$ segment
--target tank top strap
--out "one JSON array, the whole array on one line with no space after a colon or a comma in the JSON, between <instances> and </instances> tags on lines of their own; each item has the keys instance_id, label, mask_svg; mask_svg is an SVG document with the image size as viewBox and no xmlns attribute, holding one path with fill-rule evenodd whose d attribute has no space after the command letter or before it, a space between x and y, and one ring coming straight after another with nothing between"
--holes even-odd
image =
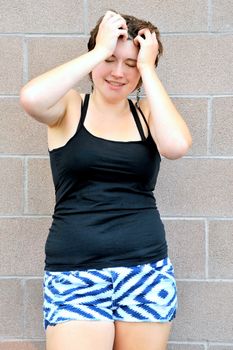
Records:
<instances>
[{"instance_id":1,"label":"tank top strap","mask_svg":"<svg viewBox=\"0 0 233 350\"><path fill-rule=\"evenodd\" d=\"M150 134L150 129L147 121L143 112L142 111L142 110L138 104L136 102L136 105L135 105L137 109L138 109L144 120L146 125L147 125L147 127Z\"/></svg>"},{"instance_id":2,"label":"tank top strap","mask_svg":"<svg viewBox=\"0 0 233 350\"><path fill-rule=\"evenodd\" d=\"M146 139L138 114L135 106L133 102L129 99L128 99L130 106L131 111L135 120L138 130L143 141L147 140ZM145 117L141 109L139 109L139 111L143 118L148 128L148 132L149 131L149 127Z\"/></svg>"},{"instance_id":3,"label":"tank top strap","mask_svg":"<svg viewBox=\"0 0 233 350\"><path fill-rule=\"evenodd\" d=\"M90 94L86 94L84 100L83 102L82 100L81 108L81 112L80 119L77 131L79 131L79 130L82 126L84 122L86 115L88 107L89 102Z\"/></svg>"}]
</instances>

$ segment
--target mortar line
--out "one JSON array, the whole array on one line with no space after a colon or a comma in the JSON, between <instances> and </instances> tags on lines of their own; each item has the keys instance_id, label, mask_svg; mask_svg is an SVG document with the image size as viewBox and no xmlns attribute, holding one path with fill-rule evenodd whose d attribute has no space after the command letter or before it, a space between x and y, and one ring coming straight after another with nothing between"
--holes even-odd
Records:
<instances>
[{"instance_id":1,"label":"mortar line","mask_svg":"<svg viewBox=\"0 0 233 350\"><path fill-rule=\"evenodd\" d=\"M198 216L193 217L189 216L162 216L161 214L161 219L169 221L169 220L195 221L203 221L207 219L209 221L233 221L233 217L219 217L213 216L215 217L207 216L202 217ZM29 214L21 215L23 214L18 215L6 214L4 215L0 215L0 219L8 219L23 218L21 219L30 218L36 218L34 219L43 218L51 218L52 216L52 214L44 215L46 214Z\"/></svg>"},{"instance_id":2,"label":"mortar line","mask_svg":"<svg viewBox=\"0 0 233 350\"><path fill-rule=\"evenodd\" d=\"M213 138L212 137L212 123L213 117L212 119L213 107L213 97L211 97L208 99L207 112L207 155L210 156L212 152L211 151L211 143Z\"/></svg>"},{"instance_id":3,"label":"mortar line","mask_svg":"<svg viewBox=\"0 0 233 350\"><path fill-rule=\"evenodd\" d=\"M49 156L45 155L39 155L33 154L35 155L27 154L20 154L22 155L18 154L19 155L15 154L0 154L0 158L13 158L24 159L26 157L29 159L49 159Z\"/></svg>"},{"instance_id":4,"label":"mortar line","mask_svg":"<svg viewBox=\"0 0 233 350\"><path fill-rule=\"evenodd\" d=\"M0 336L0 340L2 343L7 342L12 342L10 343L19 342L33 342L33 343L45 341L45 338L27 338L21 339L23 338L17 338L8 336L4 337Z\"/></svg>"},{"instance_id":5,"label":"mortar line","mask_svg":"<svg viewBox=\"0 0 233 350\"><path fill-rule=\"evenodd\" d=\"M23 82L23 86L28 80L28 43L26 38L24 36L23 39Z\"/></svg>"},{"instance_id":6,"label":"mortar line","mask_svg":"<svg viewBox=\"0 0 233 350\"><path fill-rule=\"evenodd\" d=\"M205 221L205 276L208 281L209 275L209 226L207 218Z\"/></svg>"},{"instance_id":7,"label":"mortar line","mask_svg":"<svg viewBox=\"0 0 233 350\"><path fill-rule=\"evenodd\" d=\"M16 219L18 218L21 219L19 218L26 219L28 218L35 219L52 218L52 214L50 215L30 214L32 215L28 214L24 214L26 215L0 215L0 219Z\"/></svg>"},{"instance_id":8,"label":"mortar line","mask_svg":"<svg viewBox=\"0 0 233 350\"><path fill-rule=\"evenodd\" d=\"M209 278L207 279L203 278L197 279L199 278L176 278L176 281L181 282L186 282L191 283L195 282L200 283L229 283L233 284L233 279L228 279L218 278L214 279ZM27 275L29 276L21 275L0 276L0 280L8 280L15 279L19 280L24 279L25 281L30 280L39 280L43 279L43 273L44 271L41 267L41 275L39 276Z\"/></svg>"},{"instance_id":9,"label":"mortar line","mask_svg":"<svg viewBox=\"0 0 233 350\"><path fill-rule=\"evenodd\" d=\"M24 177L23 181L24 187L23 204L23 212L25 215L28 211L28 158L26 157L24 157Z\"/></svg>"},{"instance_id":10,"label":"mortar line","mask_svg":"<svg viewBox=\"0 0 233 350\"><path fill-rule=\"evenodd\" d=\"M216 346L214 345L223 346L233 346L233 343L230 343L226 342L228 343L224 342L211 342L213 341L209 342L209 345L213 345Z\"/></svg>"},{"instance_id":11,"label":"mortar line","mask_svg":"<svg viewBox=\"0 0 233 350\"><path fill-rule=\"evenodd\" d=\"M83 15L84 19L84 34L87 35L88 35L88 27L89 23L88 14L88 2L87 0L83 0L83 4L84 16Z\"/></svg>"},{"instance_id":12,"label":"mortar line","mask_svg":"<svg viewBox=\"0 0 233 350\"><path fill-rule=\"evenodd\" d=\"M26 283L25 279L21 279L22 292L22 296L23 310L22 320L23 322L23 334L22 338L24 339L25 338L26 324L25 320L26 316L25 318L26 304L26 297L25 293L26 295L25 289L26 291L26 286L25 288Z\"/></svg>"},{"instance_id":13,"label":"mortar line","mask_svg":"<svg viewBox=\"0 0 233 350\"><path fill-rule=\"evenodd\" d=\"M208 0L208 33L213 33L211 32L212 28L212 23L213 7L212 0Z\"/></svg>"},{"instance_id":14,"label":"mortar line","mask_svg":"<svg viewBox=\"0 0 233 350\"><path fill-rule=\"evenodd\" d=\"M76 37L85 37L86 35L82 32L69 32L63 33L65 32L59 32L53 33L45 32L41 33L37 32L29 33L31 32L7 32L9 33L0 32L0 37L20 37L24 36L31 37L71 37L69 36ZM204 36L202 35L209 36L224 36L231 35L233 34L233 30L227 31L216 31L216 32L212 30L212 31L208 32L208 31L185 32L164 32L160 31L161 35L169 37L170 36Z\"/></svg>"},{"instance_id":15,"label":"mortar line","mask_svg":"<svg viewBox=\"0 0 233 350\"><path fill-rule=\"evenodd\" d=\"M233 97L233 94L231 93L223 93L207 95L205 94L186 94L180 93L182 94L169 93L169 97L173 98L177 98L194 99L206 99L210 98L229 97ZM18 98L19 96L19 94L11 94L13 95L5 94L0 94L0 99L3 98ZM131 94L128 96L132 98L136 96L134 94ZM145 93L140 96L142 97L146 97Z\"/></svg>"},{"instance_id":16,"label":"mortar line","mask_svg":"<svg viewBox=\"0 0 233 350\"><path fill-rule=\"evenodd\" d=\"M184 156L179 160L186 159L193 159L191 160L199 159L212 160L210 159L223 160L233 160L233 155L231 156L212 155L192 155L188 156ZM0 158L16 158L21 159L25 157L26 157L29 159L49 159L49 155L31 154L10 154L4 153L6 154L0 154ZM165 157L161 157L163 161L164 159L165 161Z\"/></svg>"},{"instance_id":17,"label":"mortar line","mask_svg":"<svg viewBox=\"0 0 233 350\"><path fill-rule=\"evenodd\" d=\"M9 98L17 98L18 100L19 94L15 95L17 94L14 94L10 95L4 94L0 94L0 99Z\"/></svg>"},{"instance_id":18,"label":"mortar line","mask_svg":"<svg viewBox=\"0 0 233 350\"><path fill-rule=\"evenodd\" d=\"M185 345L203 345L207 344L203 341L170 341L167 343L171 344L180 345L178 344Z\"/></svg>"}]
</instances>

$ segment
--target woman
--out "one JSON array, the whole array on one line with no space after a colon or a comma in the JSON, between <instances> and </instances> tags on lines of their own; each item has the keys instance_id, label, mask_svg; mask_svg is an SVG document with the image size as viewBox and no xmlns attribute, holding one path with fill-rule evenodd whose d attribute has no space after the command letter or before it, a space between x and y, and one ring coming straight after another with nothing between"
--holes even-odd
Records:
<instances>
[{"instance_id":1,"label":"woman","mask_svg":"<svg viewBox=\"0 0 233 350\"><path fill-rule=\"evenodd\" d=\"M108 10L91 32L87 53L44 74L27 83L21 90L20 101L26 112L39 121L48 125L48 142L52 173L56 192L56 203L52 222L45 249L46 254L44 284L44 323L46 331L47 350L134 350L162 350L166 348L172 322L176 314L177 300L173 266L168 256L164 227L158 211L153 193L158 173L161 156L175 160L185 155L192 142L187 126L168 96L155 71L162 48L158 29L150 23ZM81 95L72 87L89 73L93 84L92 95ZM136 102L128 99L128 95L140 87L143 82L146 98Z\"/></svg>"}]
</instances>

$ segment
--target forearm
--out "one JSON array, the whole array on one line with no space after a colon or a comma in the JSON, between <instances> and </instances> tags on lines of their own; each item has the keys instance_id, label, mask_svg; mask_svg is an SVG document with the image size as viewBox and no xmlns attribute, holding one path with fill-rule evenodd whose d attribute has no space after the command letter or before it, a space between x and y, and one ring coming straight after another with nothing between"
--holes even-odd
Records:
<instances>
[{"instance_id":1,"label":"forearm","mask_svg":"<svg viewBox=\"0 0 233 350\"><path fill-rule=\"evenodd\" d=\"M33 79L26 84L21 90L20 95L24 96L28 99L33 103L45 110L50 108L55 104L72 88L83 78L90 73L93 68L99 63L104 60L106 55L102 50L95 49L79 57L57 67Z\"/></svg>"},{"instance_id":2,"label":"forearm","mask_svg":"<svg viewBox=\"0 0 233 350\"><path fill-rule=\"evenodd\" d=\"M190 147L192 140L188 127L171 100L158 77L154 67L145 67L141 72L143 83L147 97L150 109L150 123L153 127L153 131L157 141L163 153L175 152L179 153L179 151L186 153L185 149Z\"/></svg>"}]
</instances>

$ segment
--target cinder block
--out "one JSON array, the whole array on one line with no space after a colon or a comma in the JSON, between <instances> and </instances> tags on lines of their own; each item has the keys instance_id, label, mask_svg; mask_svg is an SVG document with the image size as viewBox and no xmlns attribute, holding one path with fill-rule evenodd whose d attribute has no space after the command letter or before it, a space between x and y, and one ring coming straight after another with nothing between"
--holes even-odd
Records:
<instances>
[{"instance_id":1,"label":"cinder block","mask_svg":"<svg viewBox=\"0 0 233 350\"><path fill-rule=\"evenodd\" d=\"M173 325L173 329L171 337L171 341L184 341L188 342L197 341L202 342L206 341L211 342L225 343L232 342L233 326L232 320L233 308L233 282L212 282L204 281L196 282L180 281L178 284L178 304L179 302L177 317L174 321Z\"/></svg>"},{"instance_id":2,"label":"cinder block","mask_svg":"<svg viewBox=\"0 0 233 350\"><path fill-rule=\"evenodd\" d=\"M22 38L10 36L0 36L0 45L1 49L0 62L1 71L0 69L0 94L17 94L19 90L22 83L23 71L23 49ZM2 11L1 13L1 19L2 17Z\"/></svg>"},{"instance_id":3,"label":"cinder block","mask_svg":"<svg viewBox=\"0 0 233 350\"><path fill-rule=\"evenodd\" d=\"M232 116L233 104L233 97L220 97L213 99L212 111L212 119L211 142L211 154L216 155L227 155L231 156L233 153L233 120Z\"/></svg>"},{"instance_id":4,"label":"cinder block","mask_svg":"<svg viewBox=\"0 0 233 350\"><path fill-rule=\"evenodd\" d=\"M187 154L188 155L207 155L207 123L208 115L207 117L208 109L208 100L204 98L172 98L172 100L180 114L181 114L188 126L190 130L192 137L193 143Z\"/></svg>"},{"instance_id":5,"label":"cinder block","mask_svg":"<svg viewBox=\"0 0 233 350\"><path fill-rule=\"evenodd\" d=\"M10 215L15 214L19 214L23 212L23 163L22 159L16 158L0 158L0 179L1 177L0 186L0 192L1 196L0 207L0 214L6 214Z\"/></svg>"},{"instance_id":6,"label":"cinder block","mask_svg":"<svg viewBox=\"0 0 233 350\"><path fill-rule=\"evenodd\" d=\"M30 275L37 276L42 276L44 267L44 246L49 230L51 219L47 218L0 218L1 236L1 253L0 276L26 276Z\"/></svg>"},{"instance_id":7,"label":"cinder block","mask_svg":"<svg viewBox=\"0 0 233 350\"><path fill-rule=\"evenodd\" d=\"M27 280L25 286L25 338L31 338L29 339L40 338L44 338L45 334L43 327L43 278L38 280Z\"/></svg>"},{"instance_id":8,"label":"cinder block","mask_svg":"<svg viewBox=\"0 0 233 350\"><path fill-rule=\"evenodd\" d=\"M169 256L173 264L175 272L176 278L205 278L205 226L204 221L198 220L164 220L165 227L168 245L168 250Z\"/></svg>"},{"instance_id":9,"label":"cinder block","mask_svg":"<svg viewBox=\"0 0 233 350\"><path fill-rule=\"evenodd\" d=\"M23 336L23 289L21 281L17 279L0 279L0 296L1 294L0 303L1 316L0 329L0 337L17 337L19 338Z\"/></svg>"},{"instance_id":10,"label":"cinder block","mask_svg":"<svg viewBox=\"0 0 233 350\"><path fill-rule=\"evenodd\" d=\"M49 159L41 159L30 159L28 162L28 213L32 214L51 215L53 212L55 202L54 185L53 185Z\"/></svg>"},{"instance_id":11,"label":"cinder block","mask_svg":"<svg viewBox=\"0 0 233 350\"><path fill-rule=\"evenodd\" d=\"M169 7L167 2L157 0L153 1L149 0L143 0L143 6L141 0L127 1L121 0L117 1L111 0L103 0L96 5L96 1L89 1L88 12L88 20L89 29L94 27L99 17L105 14L106 10L112 9L120 13L132 15L142 19L150 21L159 28L160 32L184 32L207 31L208 26L207 19L208 19L207 12L208 10L207 3L200 0L193 2L192 1L188 2L184 0L180 0L169 1Z\"/></svg>"},{"instance_id":12,"label":"cinder block","mask_svg":"<svg viewBox=\"0 0 233 350\"><path fill-rule=\"evenodd\" d=\"M37 122L31 117L27 115L20 107L18 99L14 98L4 98L0 100L0 122L1 126L0 133L0 152L4 154L19 154L23 155L28 154L47 154L47 135L46 126L42 124Z\"/></svg>"},{"instance_id":13,"label":"cinder block","mask_svg":"<svg viewBox=\"0 0 233 350\"><path fill-rule=\"evenodd\" d=\"M158 75L169 93L176 94L219 94L232 93L233 70L231 70L233 58L233 44L232 35L228 34L222 35L212 35L198 34L200 35L163 36L164 50L164 55L159 64L158 71Z\"/></svg>"},{"instance_id":14,"label":"cinder block","mask_svg":"<svg viewBox=\"0 0 233 350\"><path fill-rule=\"evenodd\" d=\"M84 23L83 0L70 0L67 2L60 0L44 1L40 0L33 3L33 7L30 0L28 0L21 2L16 0L12 0L11 3L4 1L1 2L1 13L0 32L10 33L11 32L15 33L19 32L20 33L24 32L29 33L58 33L83 32L84 28Z\"/></svg>"},{"instance_id":15,"label":"cinder block","mask_svg":"<svg viewBox=\"0 0 233 350\"><path fill-rule=\"evenodd\" d=\"M36 342L18 341L7 341L3 342L0 342L0 350L45 350L45 342L40 341Z\"/></svg>"},{"instance_id":16,"label":"cinder block","mask_svg":"<svg viewBox=\"0 0 233 350\"><path fill-rule=\"evenodd\" d=\"M160 209L161 215L168 216L189 216L193 217L200 216L232 216L233 198L233 183L232 179L233 165L232 160L222 159L192 159L185 158L174 161L163 159L161 163L161 169L158 180L157 187L155 190L155 196L157 199L158 208Z\"/></svg>"},{"instance_id":17,"label":"cinder block","mask_svg":"<svg viewBox=\"0 0 233 350\"><path fill-rule=\"evenodd\" d=\"M50 70L56 67L76 58L82 54L87 53L87 44L88 38L75 38L71 37L65 38L58 38L49 37L45 38L28 39L28 48L29 80ZM81 81L77 83L74 87L79 91L90 91L90 81L88 76Z\"/></svg>"},{"instance_id":18,"label":"cinder block","mask_svg":"<svg viewBox=\"0 0 233 350\"><path fill-rule=\"evenodd\" d=\"M209 222L209 278L222 278L233 279L233 261L232 257L233 245L233 221L216 221L214 220Z\"/></svg>"},{"instance_id":19,"label":"cinder block","mask_svg":"<svg viewBox=\"0 0 233 350\"><path fill-rule=\"evenodd\" d=\"M212 22L211 31L216 32L232 32L233 28L233 11L232 0L212 0Z\"/></svg>"}]
</instances>

